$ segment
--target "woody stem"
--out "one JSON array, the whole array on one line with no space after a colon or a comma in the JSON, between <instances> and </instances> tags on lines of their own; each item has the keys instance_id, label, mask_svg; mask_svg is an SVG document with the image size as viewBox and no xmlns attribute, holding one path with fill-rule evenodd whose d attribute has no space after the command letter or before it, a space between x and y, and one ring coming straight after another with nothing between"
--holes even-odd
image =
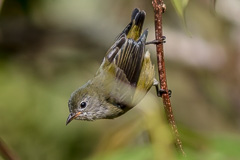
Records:
<instances>
[{"instance_id":1,"label":"woody stem","mask_svg":"<svg viewBox=\"0 0 240 160\"><path fill-rule=\"evenodd\" d=\"M162 95L163 103L167 119L171 127L175 140L175 144L178 150L185 156L184 149L183 151L182 143L180 139L177 127L175 121L173 113L170 99L169 94L165 94ZM157 56L158 70L159 75L160 89L163 90L164 90L168 93L168 90L166 76L166 71L165 67L164 56L163 43L159 43L157 44L156 45ZM155 15L154 22L155 20L155 37L157 41L162 39L162 13L164 13L165 9L165 5L163 2L163 0L152 0L152 3Z\"/></svg>"}]
</instances>

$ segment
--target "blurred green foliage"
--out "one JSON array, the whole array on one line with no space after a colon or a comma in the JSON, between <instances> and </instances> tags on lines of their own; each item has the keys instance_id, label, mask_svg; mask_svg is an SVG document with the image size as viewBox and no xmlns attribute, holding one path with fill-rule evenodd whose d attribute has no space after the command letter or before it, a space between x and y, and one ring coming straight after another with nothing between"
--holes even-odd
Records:
<instances>
[{"instance_id":1,"label":"blurred green foliage","mask_svg":"<svg viewBox=\"0 0 240 160\"><path fill-rule=\"evenodd\" d=\"M149 40L154 39L153 11L150 1L125 0L119 1L104 0L100 1L81 0L81 1L68 0L48 1L11 0L2 2L0 17L0 137L19 159L52 159L59 159L116 160L121 159L132 160L165 159L169 160L184 159L176 153L173 143L170 130L166 122L161 99L156 97L154 88L140 104L126 114L113 120L100 120L92 122L74 121L66 128L65 123L68 114L67 103L71 93L94 75L99 66L106 51L111 45L118 34L129 21L132 9L138 7L145 10L147 14L145 28L149 28ZM165 47L165 52L168 84L173 93L171 98L176 120L188 159L201 160L236 160L240 158L239 148L240 144L239 130L240 118L240 82L239 43L240 23L238 17L238 0L227 1L221 0L217 1L215 15L210 9L211 1L194 0L189 2L186 12L186 23L193 37L189 37L185 33L183 25L170 2L166 0L167 10L164 14L164 35L168 38ZM151 51L153 60L155 63L155 46L146 46Z\"/></svg>"}]
</instances>

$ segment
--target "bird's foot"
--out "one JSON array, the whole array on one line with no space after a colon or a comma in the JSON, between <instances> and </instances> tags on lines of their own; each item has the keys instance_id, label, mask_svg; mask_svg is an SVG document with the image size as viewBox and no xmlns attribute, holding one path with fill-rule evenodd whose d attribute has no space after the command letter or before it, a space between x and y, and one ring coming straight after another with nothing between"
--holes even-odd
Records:
<instances>
[{"instance_id":1,"label":"bird's foot","mask_svg":"<svg viewBox=\"0 0 240 160\"><path fill-rule=\"evenodd\" d=\"M153 44L158 45L159 44L166 43L165 39L166 41L166 37L164 36L162 36L160 40L156 40L150 41L145 43L145 45Z\"/></svg>"},{"instance_id":2,"label":"bird's foot","mask_svg":"<svg viewBox=\"0 0 240 160\"><path fill-rule=\"evenodd\" d=\"M154 81L153 86L157 87L156 88L156 92L158 97L162 97L163 94L168 94L170 98L172 94L172 91L170 90L163 89L159 89L159 83L155 78Z\"/></svg>"}]
</instances>

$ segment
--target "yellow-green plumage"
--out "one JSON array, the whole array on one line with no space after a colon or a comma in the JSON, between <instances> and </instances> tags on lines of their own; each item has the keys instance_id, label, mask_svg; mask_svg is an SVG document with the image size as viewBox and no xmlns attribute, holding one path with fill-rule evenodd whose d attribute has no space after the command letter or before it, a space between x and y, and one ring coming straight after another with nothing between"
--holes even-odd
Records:
<instances>
[{"instance_id":1,"label":"yellow-green plumage","mask_svg":"<svg viewBox=\"0 0 240 160\"><path fill-rule=\"evenodd\" d=\"M145 12L138 9L135 9L132 14L131 21L117 38L115 42L107 52L101 65L94 78L88 81L85 85L81 87L72 94L69 103L69 108L70 114L67 120L67 124L73 119L88 120L114 118L123 114L136 105L146 94L153 84L154 76L154 68L151 62L150 53L145 51L145 44L148 32L146 29L141 35L141 32L145 17Z\"/></svg>"}]
</instances>

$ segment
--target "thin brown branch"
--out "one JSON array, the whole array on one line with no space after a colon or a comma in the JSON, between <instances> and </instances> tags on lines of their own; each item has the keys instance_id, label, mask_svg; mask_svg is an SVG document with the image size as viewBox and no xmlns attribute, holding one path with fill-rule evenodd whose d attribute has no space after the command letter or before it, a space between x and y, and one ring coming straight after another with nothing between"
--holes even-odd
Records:
<instances>
[{"instance_id":1,"label":"thin brown branch","mask_svg":"<svg viewBox=\"0 0 240 160\"><path fill-rule=\"evenodd\" d=\"M0 137L0 155L2 155L4 159L5 158L7 160L18 160L19 158L15 156L8 146L4 143L2 139Z\"/></svg>"},{"instance_id":2,"label":"thin brown branch","mask_svg":"<svg viewBox=\"0 0 240 160\"><path fill-rule=\"evenodd\" d=\"M171 127L175 139L175 143L178 150L185 156L185 154L183 150L182 143L180 139L177 127L175 121L172 109L170 98L168 94L164 94L162 95L163 103L164 107L166 115L167 115L167 119ZM162 14L166 9L166 7L162 0L152 0L152 4L154 9L155 21L155 38L160 41L162 38ZM164 56L163 43L161 43L156 45L157 56L158 68L159 78L160 84L160 88L168 92L167 82L166 75L166 71L165 67Z\"/></svg>"}]
</instances>

